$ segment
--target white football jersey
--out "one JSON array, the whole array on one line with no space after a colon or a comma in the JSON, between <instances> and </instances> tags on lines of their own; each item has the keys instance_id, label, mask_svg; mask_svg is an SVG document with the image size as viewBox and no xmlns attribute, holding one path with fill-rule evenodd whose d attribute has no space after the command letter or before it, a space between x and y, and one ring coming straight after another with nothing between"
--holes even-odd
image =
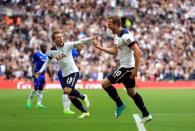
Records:
<instances>
[{"instance_id":1,"label":"white football jersey","mask_svg":"<svg viewBox=\"0 0 195 131\"><path fill-rule=\"evenodd\" d=\"M55 58L58 62L62 71L62 76L64 77L74 72L79 72L79 71L76 65L75 66L74 58L73 60L71 49L74 48L74 43L72 42L64 42L63 46L61 47L55 47L55 46L53 47L46 53L50 59Z\"/></svg>"},{"instance_id":2,"label":"white football jersey","mask_svg":"<svg viewBox=\"0 0 195 131\"><path fill-rule=\"evenodd\" d=\"M134 43L135 41L132 35L128 30L124 29L123 29L120 35L116 35L114 39L114 43L118 48L118 54L120 65L120 67L130 68L135 66L134 51L130 48Z\"/></svg>"},{"instance_id":3,"label":"white football jersey","mask_svg":"<svg viewBox=\"0 0 195 131\"><path fill-rule=\"evenodd\" d=\"M90 38L86 38L79 41L71 42L64 42L62 47L55 47L55 46L53 47L46 53L50 59L55 58L58 62L62 71L62 76L64 77L70 74L75 72L79 72L79 71L76 65L72 55L72 48L73 48L78 44L85 44L89 43L91 39Z\"/></svg>"}]
</instances>

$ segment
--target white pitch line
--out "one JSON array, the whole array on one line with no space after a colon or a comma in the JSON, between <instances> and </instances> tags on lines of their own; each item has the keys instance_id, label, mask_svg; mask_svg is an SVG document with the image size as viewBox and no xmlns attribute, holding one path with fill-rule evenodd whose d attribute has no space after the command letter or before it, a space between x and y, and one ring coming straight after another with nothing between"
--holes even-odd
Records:
<instances>
[{"instance_id":1,"label":"white pitch line","mask_svg":"<svg viewBox=\"0 0 195 131\"><path fill-rule=\"evenodd\" d=\"M171 114L151 114L154 116L195 116L195 114L173 114L169 113Z\"/></svg>"},{"instance_id":2,"label":"white pitch line","mask_svg":"<svg viewBox=\"0 0 195 131\"><path fill-rule=\"evenodd\" d=\"M136 124L138 128L138 131L147 131L145 127L144 126L144 125L141 121L141 119L139 115L137 114L133 114L133 116L135 120Z\"/></svg>"}]
</instances>

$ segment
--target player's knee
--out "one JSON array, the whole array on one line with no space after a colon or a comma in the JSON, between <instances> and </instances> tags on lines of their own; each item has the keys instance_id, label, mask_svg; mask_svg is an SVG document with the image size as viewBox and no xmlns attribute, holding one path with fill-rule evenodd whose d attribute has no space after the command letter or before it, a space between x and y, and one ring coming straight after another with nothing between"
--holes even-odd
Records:
<instances>
[{"instance_id":1,"label":"player's knee","mask_svg":"<svg viewBox=\"0 0 195 131\"><path fill-rule=\"evenodd\" d=\"M39 89L36 87L34 87L34 91L37 91Z\"/></svg>"},{"instance_id":2,"label":"player's knee","mask_svg":"<svg viewBox=\"0 0 195 131\"><path fill-rule=\"evenodd\" d=\"M37 90L38 93L42 94L42 90Z\"/></svg>"},{"instance_id":3,"label":"player's knee","mask_svg":"<svg viewBox=\"0 0 195 131\"><path fill-rule=\"evenodd\" d=\"M71 100L75 98L76 97L68 95L69 99Z\"/></svg>"},{"instance_id":4,"label":"player's knee","mask_svg":"<svg viewBox=\"0 0 195 131\"><path fill-rule=\"evenodd\" d=\"M43 90L43 88L39 88L38 90L42 92Z\"/></svg>"},{"instance_id":5,"label":"player's knee","mask_svg":"<svg viewBox=\"0 0 195 131\"><path fill-rule=\"evenodd\" d=\"M71 93L71 88L69 88L65 87L64 89L64 93L69 94Z\"/></svg>"},{"instance_id":6,"label":"player's knee","mask_svg":"<svg viewBox=\"0 0 195 131\"><path fill-rule=\"evenodd\" d=\"M137 93L132 92L128 92L128 94L131 98L132 97Z\"/></svg>"},{"instance_id":7,"label":"player's knee","mask_svg":"<svg viewBox=\"0 0 195 131\"><path fill-rule=\"evenodd\" d=\"M105 89L110 86L110 85L106 83L102 83L102 87Z\"/></svg>"},{"instance_id":8,"label":"player's knee","mask_svg":"<svg viewBox=\"0 0 195 131\"><path fill-rule=\"evenodd\" d=\"M130 90L127 90L127 94L131 97L135 96L136 94L136 90L132 89L128 89Z\"/></svg>"},{"instance_id":9,"label":"player's knee","mask_svg":"<svg viewBox=\"0 0 195 131\"><path fill-rule=\"evenodd\" d=\"M106 88L106 84L104 83L102 83L101 86L105 89Z\"/></svg>"},{"instance_id":10,"label":"player's knee","mask_svg":"<svg viewBox=\"0 0 195 131\"><path fill-rule=\"evenodd\" d=\"M102 84L101 84L104 89L110 86L111 84L108 79L104 79L102 82Z\"/></svg>"}]
</instances>

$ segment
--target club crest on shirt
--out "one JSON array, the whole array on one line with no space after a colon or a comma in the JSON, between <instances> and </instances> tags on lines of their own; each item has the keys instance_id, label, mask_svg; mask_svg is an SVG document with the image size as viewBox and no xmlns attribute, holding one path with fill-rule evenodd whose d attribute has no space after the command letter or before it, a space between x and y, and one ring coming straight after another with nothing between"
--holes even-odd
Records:
<instances>
[{"instance_id":1,"label":"club crest on shirt","mask_svg":"<svg viewBox=\"0 0 195 131\"><path fill-rule=\"evenodd\" d=\"M68 57L63 53L60 54L54 57L58 60L58 61L64 58L64 57Z\"/></svg>"}]
</instances>

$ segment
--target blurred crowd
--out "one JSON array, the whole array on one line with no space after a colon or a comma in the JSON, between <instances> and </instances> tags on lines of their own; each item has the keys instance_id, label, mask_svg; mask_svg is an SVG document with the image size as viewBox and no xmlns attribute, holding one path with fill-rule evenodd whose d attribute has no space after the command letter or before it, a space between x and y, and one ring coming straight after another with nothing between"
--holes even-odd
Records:
<instances>
[{"instance_id":1,"label":"blurred crowd","mask_svg":"<svg viewBox=\"0 0 195 131\"><path fill-rule=\"evenodd\" d=\"M102 44L107 47L112 46L113 36L110 31L105 26L105 18L111 15L116 15L121 16L124 27L130 30L138 42L143 53L137 79L144 81L149 80L154 80L158 81L163 80L195 80L195 9L195 3L191 0L4 0L0 2L0 75L2 79L32 79L31 57L34 52L38 50L39 44L44 41L48 43L48 47L52 46L51 34L53 30L60 29L64 32L64 37L66 41L74 41L79 39L96 35L100 35L103 40ZM76 62L81 72L81 79L86 80L100 80L118 67L118 58L100 51L91 45L84 47L83 48ZM53 60L48 68L52 75L52 80L56 80L58 68L57 61Z\"/></svg>"}]
</instances>

